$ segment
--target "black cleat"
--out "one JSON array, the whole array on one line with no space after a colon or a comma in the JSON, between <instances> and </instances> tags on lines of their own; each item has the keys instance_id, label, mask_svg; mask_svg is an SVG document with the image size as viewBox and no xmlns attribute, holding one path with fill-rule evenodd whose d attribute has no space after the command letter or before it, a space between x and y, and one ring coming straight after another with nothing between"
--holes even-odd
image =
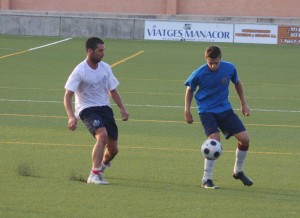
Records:
<instances>
[{"instance_id":1,"label":"black cleat","mask_svg":"<svg viewBox=\"0 0 300 218\"><path fill-rule=\"evenodd\" d=\"M202 184L202 188L209 189L219 189L219 187L213 184L215 183L211 182L213 181L209 179L207 180L203 183Z\"/></svg>"},{"instance_id":2,"label":"black cleat","mask_svg":"<svg viewBox=\"0 0 300 218\"><path fill-rule=\"evenodd\" d=\"M241 180L244 185L249 186L253 185L253 181L246 176L243 172L242 170L241 172L240 172L236 174L233 173L233 178L237 180Z\"/></svg>"}]
</instances>

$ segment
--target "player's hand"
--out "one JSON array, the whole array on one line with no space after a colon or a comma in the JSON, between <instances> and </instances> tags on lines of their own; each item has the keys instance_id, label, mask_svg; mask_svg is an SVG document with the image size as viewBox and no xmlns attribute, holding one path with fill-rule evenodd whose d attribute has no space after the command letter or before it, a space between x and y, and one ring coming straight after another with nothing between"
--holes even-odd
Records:
<instances>
[{"instance_id":1,"label":"player's hand","mask_svg":"<svg viewBox=\"0 0 300 218\"><path fill-rule=\"evenodd\" d=\"M129 117L129 116L128 112L124 109L122 110L121 111L122 121L127 121Z\"/></svg>"},{"instance_id":2,"label":"player's hand","mask_svg":"<svg viewBox=\"0 0 300 218\"><path fill-rule=\"evenodd\" d=\"M68 121L68 126L69 130L73 131L76 130L77 126L77 119L74 115L73 117L70 117Z\"/></svg>"},{"instance_id":3,"label":"player's hand","mask_svg":"<svg viewBox=\"0 0 300 218\"><path fill-rule=\"evenodd\" d=\"M190 112L189 111L185 111L185 119L188 124L192 124L193 122L193 118Z\"/></svg>"},{"instance_id":4,"label":"player's hand","mask_svg":"<svg viewBox=\"0 0 300 218\"><path fill-rule=\"evenodd\" d=\"M242 114L245 116L250 116L250 107L249 109L248 105L242 105L241 108Z\"/></svg>"}]
</instances>

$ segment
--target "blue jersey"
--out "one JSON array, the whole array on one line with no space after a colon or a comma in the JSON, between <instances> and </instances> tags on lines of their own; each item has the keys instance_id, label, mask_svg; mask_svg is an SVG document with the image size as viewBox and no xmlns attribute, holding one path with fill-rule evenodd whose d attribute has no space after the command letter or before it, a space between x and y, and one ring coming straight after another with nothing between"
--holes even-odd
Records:
<instances>
[{"instance_id":1,"label":"blue jersey","mask_svg":"<svg viewBox=\"0 0 300 218\"><path fill-rule=\"evenodd\" d=\"M221 61L217 71L211 71L206 63L192 73L189 78L185 81L185 85L190 87L191 91L196 91L197 87L199 87L195 95L195 99L198 106L198 113L208 112L217 113L223 112L232 108L230 103L228 99L229 91L229 85L231 80L235 85L239 81L238 76L236 68L232 63Z\"/></svg>"}]
</instances>

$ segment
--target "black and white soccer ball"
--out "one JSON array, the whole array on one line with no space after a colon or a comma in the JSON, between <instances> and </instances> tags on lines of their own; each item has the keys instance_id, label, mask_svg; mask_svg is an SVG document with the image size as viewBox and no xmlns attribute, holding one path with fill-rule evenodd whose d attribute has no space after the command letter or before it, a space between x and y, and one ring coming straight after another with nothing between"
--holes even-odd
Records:
<instances>
[{"instance_id":1,"label":"black and white soccer ball","mask_svg":"<svg viewBox=\"0 0 300 218\"><path fill-rule=\"evenodd\" d=\"M222 146L220 142L214 139L208 139L202 144L201 148L201 152L203 156L207 159L211 160L215 160L219 158L221 156L222 152Z\"/></svg>"}]
</instances>

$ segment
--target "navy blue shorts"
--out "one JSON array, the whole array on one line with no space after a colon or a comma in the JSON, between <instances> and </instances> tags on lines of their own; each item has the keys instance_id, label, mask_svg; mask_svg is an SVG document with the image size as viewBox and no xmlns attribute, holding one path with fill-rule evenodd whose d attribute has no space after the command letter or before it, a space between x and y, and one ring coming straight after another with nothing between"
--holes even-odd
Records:
<instances>
[{"instance_id":1,"label":"navy blue shorts","mask_svg":"<svg viewBox=\"0 0 300 218\"><path fill-rule=\"evenodd\" d=\"M79 115L81 119L89 131L94 137L96 129L104 127L106 128L107 133L112 139L117 140L118 138L118 129L115 121L114 116L112 109L108 106L103 106L99 107L95 107L87 108L81 111Z\"/></svg>"},{"instance_id":2,"label":"navy blue shorts","mask_svg":"<svg viewBox=\"0 0 300 218\"><path fill-rule=\"evenodd\" d=\"M207 136L211 135L212 133L221 132L218 130L221 130L223 134L225 133L232 134L236 134L246 130L246 129L242 122L232 109L219 113L201 113L199 114L201 122Z\"/></svg>"}]
</instances>

